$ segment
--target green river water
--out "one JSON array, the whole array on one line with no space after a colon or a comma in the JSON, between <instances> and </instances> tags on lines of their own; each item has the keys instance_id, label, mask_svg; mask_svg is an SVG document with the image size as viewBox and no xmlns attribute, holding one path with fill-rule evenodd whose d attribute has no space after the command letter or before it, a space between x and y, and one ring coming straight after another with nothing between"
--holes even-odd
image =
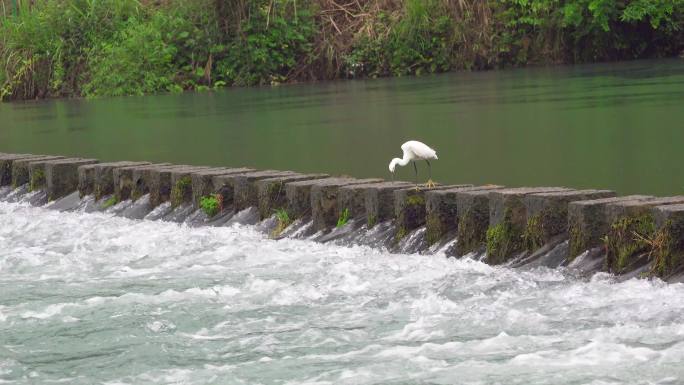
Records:
<instances>
[{"instance_id":1,"label":"green river water","mask_svg":"<svg viewBox=\"0 0 684 385\"><path fill-rule=\"evenodd\" d=\"M0 104L0 151L41 153L93 157L103 160L145 160L192 164L236 166L390 178L387 167L391 158L401 156L400 145L408 139L422 140L436 149L440 159L433 164L434 180L445 183L491 183L511 186L542 185L613 189L620 193L684 194L684 179L681 172L684 157L684 59L449 74L423 77L323 83L260 88L237 88L214 92L86 100L60 100ZM413 180L413 169L408 166L398 171L398 178ZM421 180L426 179L425 166L420 164Z\"/></svg>"}]
</instances>

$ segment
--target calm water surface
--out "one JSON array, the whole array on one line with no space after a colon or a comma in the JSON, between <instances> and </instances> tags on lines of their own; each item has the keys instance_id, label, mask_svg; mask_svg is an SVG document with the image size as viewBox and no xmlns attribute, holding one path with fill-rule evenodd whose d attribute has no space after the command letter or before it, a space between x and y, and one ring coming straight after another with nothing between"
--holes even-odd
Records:
<instances>
[{"instance_id":1,"label":"calm water surface","mask_svg":"<svg viewBox=\"0 0 684 385\"><path fill-rule=\"evenodd\" d=\"M442 182L495 183L513 186L530 185L554 185L614 189L621 193L684 194L684 179L681 172L684 159L684 59L440 75L431 77L341 82L254 89L233 89L212 93L152 96L92 100L65 100L8 104L0 104L0 151L60 154L95 157L104 160L148 160L195 164L242 166L344 174L362 177L378 176L389 178L387 166L391 157L400 156L399 146L407 139L420 139L436 147L440 158L434 165L435 180ZM399 177L412 180L412 168L401 169Z\"/></svg>"}]
</instances>

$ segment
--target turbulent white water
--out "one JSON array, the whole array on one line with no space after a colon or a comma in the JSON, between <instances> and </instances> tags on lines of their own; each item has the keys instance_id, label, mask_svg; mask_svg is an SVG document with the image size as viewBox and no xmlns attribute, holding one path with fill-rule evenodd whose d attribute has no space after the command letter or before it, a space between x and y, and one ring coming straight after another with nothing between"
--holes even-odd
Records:
<instances>
[{"instance_id":1,"label":"turbulent white water","mask_svg":"<svg viewBox=\"0 0 684 385\"><path fill-rule=\"evenodd\" d=\"M251 226L193 227L167 222L125 219L109 213L64 213L20 203L0 202L0 383L143 384L673 384L684 384L684 285L634 279L618 283L603 273L583 281L562 270L499 268L466 259L447 259L442 256L397 255L366 247L345 247L294 239L271 240Z\"/></svg>"}]
</instances>

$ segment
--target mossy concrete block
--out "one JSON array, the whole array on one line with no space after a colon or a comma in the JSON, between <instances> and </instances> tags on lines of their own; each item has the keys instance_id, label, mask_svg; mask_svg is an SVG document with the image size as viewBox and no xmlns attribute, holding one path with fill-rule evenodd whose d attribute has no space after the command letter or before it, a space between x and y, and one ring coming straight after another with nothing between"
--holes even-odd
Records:
<instances>
[{"instance_id":1,"label":"mossy concrete block","mask_svg":"<svg viewBox=\"0 0 684 385\"><path fill-rule=\"evenodd\" d=\"M328 178L329 174L294 174L290 175L263 179L256 181L256 185L258 196L258 206L260 219L265 219L271 216L278 210L287 210L287 199L285 191L285 185L291 182L312 180Z\"/></svg>"},{"instance_id":2,"label":"mossy concrete block","mask_svg":"<svg viewBox=\"0 0 684 385\"><path fill-rule=\"evenodd\" d=\"M96 200L99 200L103 197L114 194L115 190L113 174L113 170L126 167L149 165L152 163L146 162L118 161L116 162L112 162L100 163L93 165L93 192Z\"/></svg>"},{"instance_id":3,"label":"mossy concrete block","mask_svg":"<svg viewBox=\"0 0 684 385\"><path fill-rule=\"evenodd\" d=\"M214 177L226 175L244 174L245 173L255 172L256 170L249 168L219 168L217 169L213 169L193 172L191 176L192 182L193 205L195 208L199 208L199 203L201 198L218 192L220 186L215 185L214 181Z\"/></svg>"},{"instance_id":4,"label":"mossy concrete block","mask_svg":"<svg viewBox=\"0 0 684 385\"><path fill-rule=\"evenodd\" d=\"M192 186L192 174L198 172L214 170L218 169L204 166L192 166L187 168L173 168L169 169L170 175L171 191L170 200L172 207L177 207L183 204L192 203L193 199Z\"/></svg>"},{"instance_id":5,"label":"mossy concrete block","mask_svg":"<svg viewBox=\"0 0 684 385\"><path fill-rule=\"evenodd\" d=\"M260 180L278 177L293 176L298 174L291 171L284 171L268 170L266 171L260 171L249 173L228 176L232 179L234 197L233 195L233 205L236 212L252 207L257 207L259 203L258 194L258 190L256 182Z\"/></svg>"},{"instance_id":6,"label":"mossy concrete block","mask_svg":"<svg viewBox=\"0 0 684 385\"><path fill-rule=\"evenodd\" d=\"M436 191L441 190L452 189L460 187L467 187L472 185L450 185L448 186L440 186L430 189L426 189L422 188L418 189L414 187L398 189L393 192L394 202L394 213L396 220L397 231L396 236L396 240L400 240L411 231L425 224L426 222L426 194L431 191Z\"/></svg>"},{"instance_id":7,"label":"mossy concrete block","mask_svg":"<svg viewBox=\"0 0 684 385\"><path fill-rule=\"evenodd\" d=\"M684 273L684 204L672 204L674 205L657 206L653 208L653 214L655 221L656 232L653 238L652 251L654 259L652 274L661 278L666 279L672 276Z\"/></svg>"},{"instance_id":8,"label":"mossy concrete block","mask_svg":"<svg viewBox=\"0 0 684 385\"><path fill-rule=\"evenodd\" d=\"M606 215L607 221L611 224L625 217L631 217L643 215L652 215L652 207L679 204L684 204L684 196L673 196L671 197L655 197L648 199L626 200L608 203L606 206Z\"/></svg>"},{"instance_id":9,"label":"mossy concrete block","mask_svg":"<svg viewBox=\"0 0 684 385\"><path fill-rule=\"evenodd\" d=\"M163 167L153 167L139 171L141 179L144 183L150 196L150 204L153 208L163 203L171 200L172 189L173 187L171 175L174 170L183 170L186 172L198 171L198 166L180 165L173 165L175 166ZM136 196L139 194L137 185L133 192ZM137 176L134 170L134 178Z\"/></svg>"},{"instance_id":10,"label":"mossy concrete block","mask_svg":"<svg viewBox=\"0 0 684 385\"><path fill-rule=\"evenodd\" d=\"M131 166L119 168L115 168L113 171L114 193L117 201L120 202L133 198L133 191L136 185L136 182L134 178L134 171L143 168L171 166L173 165L169 163L156 163L154 164L149 164L142 166Z\"/></svg>"},{"instance_id":11,"label":"mossy concrete block","mask_svg":"<svg viewBox=\"0 0 684 385\"><path fill-rule=\"evenodd\" d=\"M457 212L457 193L465 191L478 191L495 189L504 187L495 185L485 186L462 185L457 187L441 190L428 191L425 195L426 205L426 236L428 244L431 245L437 242L448 234L454 234L458 227Z\"/></svg>"},{"instance_id":12,"label":"mossy concrete block","mask_svg":"<svg viewBox=\"0 0 684 385\"><path fill-rule=\"evenodd\" d=\"M366 179L340 178L336 180L330 179L323 179L314 181L310 193L310 203L313 222L315 230L327 230L336 226L340 218L343 214L345 207L338 206L338 193L339 189L345 186L360 185L371 183L382 182L382 179Z\"/></svg>"},{"instance_id":13,"label":"mossy concrete block","mask_svg":"<svg viewBox=\"0 0 684 385\"><path fill-rule=\"evenodd\" d=\"M77 188L79 192L79 196L82 198L85 196L94 194L95 178L95 173L94 168L95 164L87 164L89 165L80 166L78 169L78 184Z\"/></svg>"},{"instance_id":14,"label":"mossy concrete block","mask_svg":"<svg viewBox=\"0 0 684 385\"><path fill-rule=\"evenodd\" d=\"M500 186L485 186L489 188L457 191L456 194L457 216L457 241L453 250L454 256L462 256L472 252L480 252L484 251L486 244L486 234L489 224L490 192L494 190L500 190L504 188Z\"/></svg>"},{"instance_id":15,"label":"mossy concrete block","mask_svg":"<svg viewBox=\"0 0 684 385\"><path fill-rule=\"evenodd\" d=\"M684 204L684 196L625 201L609 203L605 208L607 220L610 225L608 232L604 238L604 242L606 250L606 265L611 272L620 274L636 270L649 262L646 256L653 251L653 242L656 237L656 228L653 207L678 204Z\"/></svg>"},{"instance_id":16,"label":"mossy concrete block","mask_svg":"<svg viewBox=\"0 0 684 385\"><path fill-rule=\"evenodd\" d=\"M150 195L150 204L154 207L163 202L168 201L170 194L170 190L166 195L165 199L159 194L163 194L156 189L157 196L155 198L157 199L156 203L152 204L152 193L151 186L153 186L155 178L162 178L155 173L166 170L185 167L192 167L187 165L147 165L145 166L132 167L132 171L133 187L131 191L131 199L134 201L149 193ZM168 185L170 185L170 173L164 177L168 177Z\"/></svg>"},{"instance_id":17,"label":"mossy concrete block","mask_svg":"<svg viewBox=\"0 0 684 385\"><path fill-rule=\"evenodd\" d=\"M366 220L367 227L371 228L378 224L395 218L395 204L394 193L396 190L409 188L415 184L402 181L391 181L376 183L363 188Z\"/></svg>"},{"instance_id":18,"label":"mossy concrete block","mask_svg":"<svg viewBox=\"0 0 684 385\"><path fill-rule=\"evenodd\" d=\"M287 204L286 210L289 216L293 220L303 218L309 218L312 214L312 208L311 191L314 185L322 183L350 183L355 179L347 177L330 177L321 179L297 181L285 183L285 192Z\"/></svg>"},{"instance_id":19,"label":"mossy concrete block","mask_svg":"<svg viewBox=\"0 0 684 385\"><path fill-rule=\"evenodd\" d=\"M523 187L490 191L490 210L489 227L487 231L487 262L491 264L500 264L507 261L511 257L524 250L523 234L527 223L527 215L524 200L525 196L536 193L569 191L569 189L561 187L540 187L536 188Z\"/></svg>"},{"instance_id":20,"label":"mossy concrete block","mask_svg":"<svg viewBox=\"0 0 684 385\"><path fill-rule=\"evenodd\" d=\"M29 166L31 162L44 161L60 159L64 159L64 156L43 156L35 158L27 158L19 159L15 160L12 164L12 183L11 183L14 188L21 186L25 184L30 183L30 170Z\"/></svg>"},{"instance_id":21,"label":"mossy concrete block","mask_svg":"<svg viewBox=\"0 0 684 385\"><path fill-rule=\"evenodd\" d=\"M367 224L367 219L369 216L367 211L366 198L370 189L377 191L384 188L388 191L400 188L406 188L411 186L412 184L408 182L399 181L395 182L382 182L349 185L340 187L337 193L337 203L340 211L347 210L348 218L352 219L363 219L363 222ZM393 197L389 193L388 198L390 202L389 209L393 213ZM393 189L386 185L390 183Z\"/></svg>"},{"instance_id":22,"label":"mossy concrete block","mask_svg":"<svg viewBox=\"0 0 684 385\"><path fill-rule=\"evenodd\" d=\"M554 238L563 235L567 236L568 228L568 206L570 202L576 201L591 200L615 197L617 193L607 190L573 190L571 191L552 192L532 194L525 196L524 201L527 214L527 221L524 239L527 250L533 252L540 248L549 242Z\"/></svg>"},{"instance_id":23,"label":"mossy concrete block","mask_svg":"<svg viewBox=\"0 0 684 385\"><path fill-rule=\"evenodd\" d=\"M585 251L595 247L602 246L602 238L608 233L610 226L607 216L606 208L608 204L624 201L641 201L655 198L651 196L639 195L630 195L630 196L607 198L570 202L568 206L569 260L573 259L578 255Z\"/></svg>"},{"instance_id":24,"label":"mossy concrete block","mask_svg":"<svg viewBox=\"0 0 684 385\"><path fill-rule=\"evenodd\" d=\"M56 200L65 196L77 190L78 186L78 167L85 165L98 163L98 161L94 159L72 158L67 159L62 159L47 161L45 163L45 177L48 201Z\"/></svg>"},{"instance_id":25,"label":"mossy concrete block","mask_svg":"<svg viewBox=\"0 0 684 385\"><path fill-rule=\"evenodd\" d=\"M46 155L20 154L4 154L0 156L0 186L7 186L12 184L12 173L13 165L14 161L18 160L27 159L34 159L39 158Z\"/></svg>"}]
</instances>

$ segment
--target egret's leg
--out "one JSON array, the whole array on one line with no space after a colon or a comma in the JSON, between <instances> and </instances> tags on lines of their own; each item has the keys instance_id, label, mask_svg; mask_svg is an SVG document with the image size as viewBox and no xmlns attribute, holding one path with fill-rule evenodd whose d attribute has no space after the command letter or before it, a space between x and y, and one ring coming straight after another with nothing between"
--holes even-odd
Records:
<instances>
[{"instance_id":1,"label":"egret's leg","mask_svg":"<svg viewBox=\"0 0 684 385\"><path fill-rule=\"evenodd\" d=\"M416 187L417 191L419 189L418 182L418 175L417 166L415 161L412 161L413 165L415 174L415 179Z\"/></svg>"},{"instance_id":2,"label":"egret's leg","mask_svg":"<svg viewBox=\"0 0 684 385\"><path fill-rule=\"evenodd\" d=\"M431 165L429 161L429 160L426 159L426 162L428 166L429 174L429 178L427 182L426 183L426 187L429 188L433 188L437 185L432 181L431 174Z\"/></svg>"}]
</instances>

